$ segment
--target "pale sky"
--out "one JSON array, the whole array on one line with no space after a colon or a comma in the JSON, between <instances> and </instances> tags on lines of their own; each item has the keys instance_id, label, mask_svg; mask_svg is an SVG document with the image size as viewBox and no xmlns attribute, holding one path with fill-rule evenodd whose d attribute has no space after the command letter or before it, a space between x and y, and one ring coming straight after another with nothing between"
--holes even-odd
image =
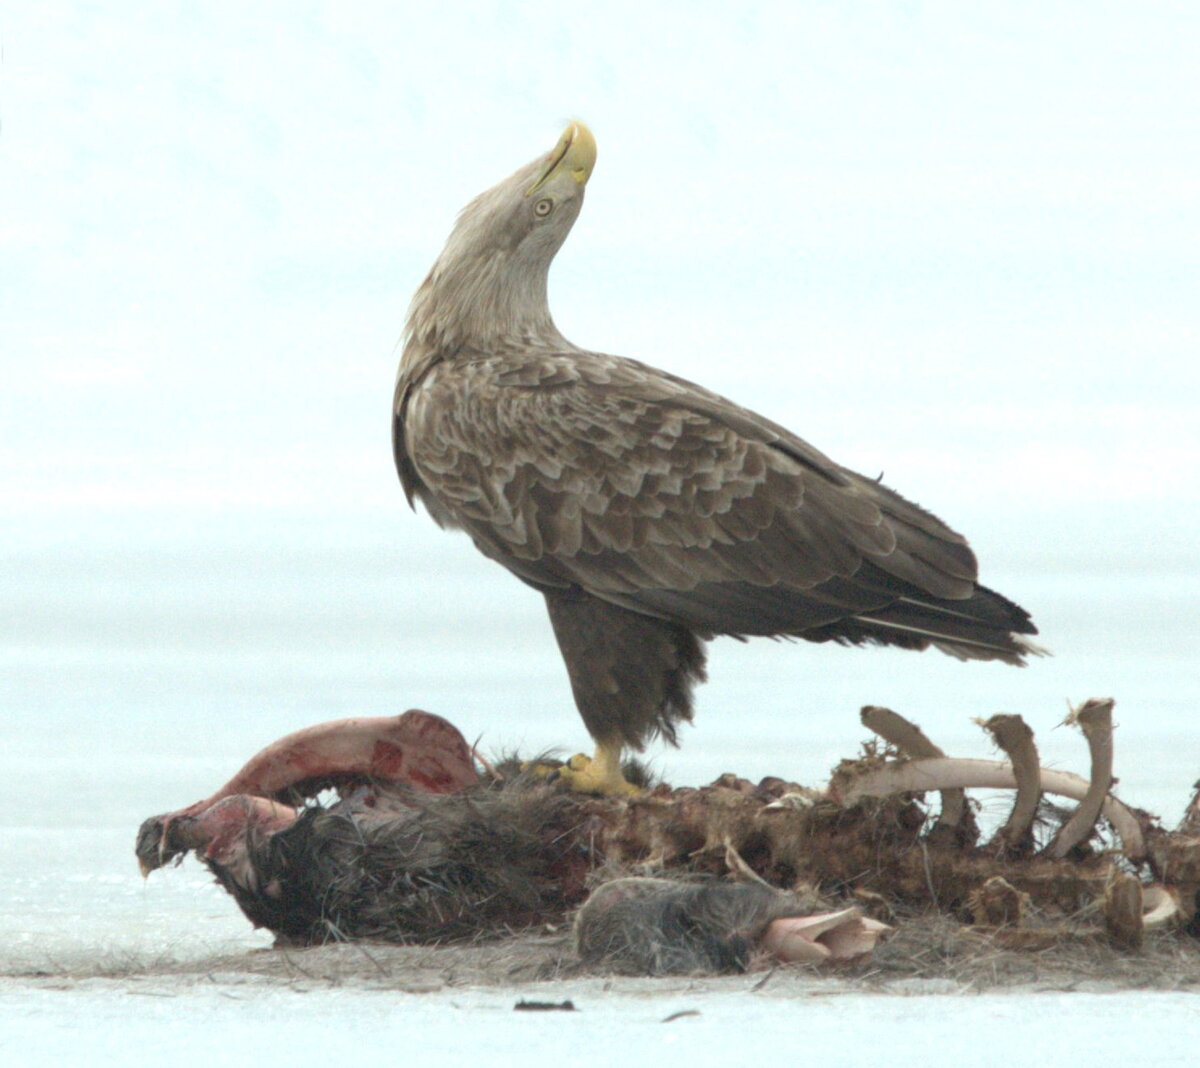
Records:
<instances>
[{"instance_id":1,"label":"pale sky","mask_svg":"<svg viewBox=\"0 0 1200 1068\"><path fill-rule=\"evenodd\" d=\"M600 155L583 214L551 277L557 323L576 343L660 364L773 416L842 462L886 479L996 550L1071 554L1076 540L1102 554L1156 552L1195 563L1200 473L1200 14L1190 4L564 4L222 3L133 5L50 3L8 5L0 16L0 513L16 526L50 520L67 540L144 515L372 513L401 507L387 440L390 391L406 305L465 201L552 145L566 119L580 117L595 130ZM425 519L405 527L416 539L440 537Z\"/></svg>"}]
</instances>

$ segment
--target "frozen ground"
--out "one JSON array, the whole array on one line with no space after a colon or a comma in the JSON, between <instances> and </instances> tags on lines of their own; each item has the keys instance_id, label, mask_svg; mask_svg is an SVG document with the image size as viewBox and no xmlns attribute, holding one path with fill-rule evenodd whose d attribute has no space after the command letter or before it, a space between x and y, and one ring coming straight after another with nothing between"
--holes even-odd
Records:
<instances>
[{"instance_id":1,"label":"frozen ground","mask_svg":"<svg viewBox=\"0 0 1200 1068\"><path fill-rule=\"evenodd\" d=\"M0 981L0 1055L7 1063L27 1065L165 1063L178 1065L262 1062L328 1066L365 1054L394 1056L398 1061L511 1064L582 1054L592 1064L724 1064L775 1055L784 1062L904 1066L1066 1064L1101 1053L1106 1063L1195 1064L1200 1035L1200 1000L1183 993L995 993L949 997L938 984L913 986L904 997L847 992L828 982L782 983L755 990L760 976L714 981L575 980L514 989L470 987L413 993L378 983L332 985L298 976L288 983L216 973L210 977ZM571 1000L576 1011L513 1011L520 999Z\"/></svg>"}]
</instances>

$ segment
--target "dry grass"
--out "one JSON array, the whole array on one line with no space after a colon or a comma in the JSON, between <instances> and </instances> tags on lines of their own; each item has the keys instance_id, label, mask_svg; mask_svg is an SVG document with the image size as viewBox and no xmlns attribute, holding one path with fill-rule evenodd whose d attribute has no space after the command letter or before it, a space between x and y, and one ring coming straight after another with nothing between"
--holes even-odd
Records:
<instances>
[{"instance_id":1,"label":"dry grass","mask_svg":"<svg viewBox=\"0 0 1200 1068\"><path fill-rule=\"evenodd\" d=\"M941 915L915 915L896 919L897 929L867 961L833 970L790 966L764 967L747 975L703 979L703 987L714 992L768 989L772 994L858 992L905 995L916 992L1055 991L1200 990L1200 942L1168 932L1152 934L1139 952L1122 951L1086 934L1067 935L1040 949L1010 949ZM8 977L28 984L58 989L95 979L123 981L131 990L183 992L194 986L248 987L281 985L307 990L347 987L424 993L464 987L515 988L586 978L589 974L575 962L568 929L539 929L489 941L431 947L354 942L304 949L274 949L189 961L118 959ZM679 977L655 980L614 977L605 980L605 990L642 990L679 985Z\"/></svg>"},{"instance_id":2,"label":"dry grass","mask_svg":"<svg viewBox=\"0 0 1200 1068\"><path fill-rule=\"evenodd\" d=\"M856 967L856 979L883 991L896 980L933 979L951 981L963 990L979 991L1030 986L1041 989L1172 990L1200 988L1200 942L1169 932L1150 933L1140 951L1123 951L1113 946L1105 937L1082 930L1067 932L1037 948L1011 949L1000 943L1004 936L980 933L941 915L931 914L900 919L895 933L877 948L872 960Z\"/></svg>"}]
</instances>

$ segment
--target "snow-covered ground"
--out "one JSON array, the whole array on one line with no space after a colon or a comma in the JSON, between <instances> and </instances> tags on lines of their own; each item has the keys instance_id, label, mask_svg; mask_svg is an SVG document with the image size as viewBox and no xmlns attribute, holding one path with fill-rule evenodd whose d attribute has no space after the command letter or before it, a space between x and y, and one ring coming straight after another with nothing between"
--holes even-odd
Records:
<instances>
[{"instance_id":1,"label":"snow-covered ground","mask_svg":"<svg viewBox=\"0 0 1200 1068\"><path fill-rule=\"evenodd\" d=\"M818 988L807 994L754 992L749 977L717 993L699 983L667 981L630 990L595 979L520 990L465 988L427 994L299 984L193 984L99 980L31 986L0 980L0 1054L6 1063L35 1066L71 1063L91 1065L288 1063L300 1066L333 1065L367 1056L390 1056L404 1062L518 1064L556 1057L596 1064L647 1065L757 1063L769 1056L786 1063L917 1068L1067 1064L1103 1056L1103 1062L1193 1066L1200 1043L1200 1002L1194 994L1131 992L949 995L914 991L907 996L871 995ZM521 998L571 999L576 1011L514 1011Z\"/></svg>"}]
</instances>

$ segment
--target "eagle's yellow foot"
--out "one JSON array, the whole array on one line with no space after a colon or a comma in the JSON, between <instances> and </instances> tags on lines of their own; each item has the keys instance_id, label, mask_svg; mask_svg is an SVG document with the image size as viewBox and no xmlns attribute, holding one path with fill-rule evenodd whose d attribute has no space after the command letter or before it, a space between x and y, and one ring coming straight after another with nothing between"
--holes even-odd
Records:
<instances>
[{"instance_id":1,"label":"eagle's yellow foot","mask_svg":"<svg viewBox=\"0 0 1200 1068\"><path fill-rule=\"evenodd\" d=\"M597 794L605 796L624 797L640 794L642 790L625 780L621 770L621 746L598 744L594 758L578 753L557 769L557 781L566 782L574 792Z\"/></svg>"}]
</instances>

